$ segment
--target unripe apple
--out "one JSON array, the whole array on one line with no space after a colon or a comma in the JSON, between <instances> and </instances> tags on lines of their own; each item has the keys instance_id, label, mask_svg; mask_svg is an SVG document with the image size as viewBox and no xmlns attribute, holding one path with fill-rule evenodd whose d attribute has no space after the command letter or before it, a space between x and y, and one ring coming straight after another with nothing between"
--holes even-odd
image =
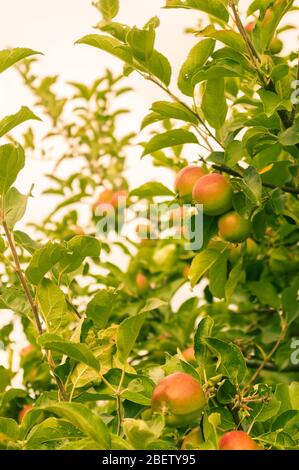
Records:
<instances>
[{"instance_id":1,"label":"unripe apple","mask_svg":"<svg viewBox=\"0 0 299 470\"><path fill-rule=\"evenodd\" d=\"M256 22L254 21L252 21L248 23L245 26L245 30L249 33L251 34L253 31L256 25Z\"/></svg>"},{"instance_id":2,"label":"unripe apple","mask_svg":"<svg viewBox=\"0 0 299 470\"><path fill-rule=\"evenodd\" d=\"M224 240L234 243L240 243L246 240L250 235L251 229L251 225L250 221L240 216L237 212L232 211L219 218L218 225L219 233Z\"/></svg>"},{"instance_id":3,"label":"unripe apple","mask_svg":"<svg viewBox=\"0 0 299 470\"><path fill-rule=\"evenodd\" d=\"M20 356L23 358L27 356L36 349L35 348L32 344L30 344L20 350Z\"/></svg>"},{"instance_id":4,"label":"unripe apple","mask_svg":"<svg viewBox=\"0 0 299 470\"><path fill-rule=\"evenodd\" d=\"M196 427L187 434L184 438L182 443L181 450L195 449L200 450L200 447L204 442L203 436L200 427Z\"/></svg>"},{"instance_id":5,"label":"unripe apple","mask_svg":"<svg viewBox=\"0 0 299 470\"><path fill-rule=\"evenodd\" d=\"M27 414L27 413L33 409L33 406L31 405L25 405L19 413L18 416L18 420L20 424L21 424L23 420Z\"/></svg>"},{"instance_id":6,"label":"unripe apple","mask_svg":"<svg viewBox=\"0 0 299 470\"><path fill-rule=\"evenodd\" d=\"M282 51L283 47L283 43L277 36L272 39L272 40L269 47L271 53L274 54L278 54Z\"/></svg>"},{"instance_id":7,"label":"unripe apple","mask_svg":"<svg viewBox=\"0 0 299 470\"><path fill-rule=\"evenodd\" d=\"M111 200L111 205L112 205L114 209L116 209L120 207L125 207L128 197L128 192L125 190L120 190L115 192L114 192L112 197Z\"/></svg>"},{"instance_id":8,"label":"unripe apple","mask_svg":"<svg viewBox=\"0 0 299 470\"><path fill-rule=\"evenodd\" d=\"M195 185L193 189L193 199L195 203L203 204L203 213L212 216L221 215L229 210L232 206L232 197L233 193L232 188L228 180L223 176L217 173L211 173L201 178Z\"/></svg>"},{"instance_id":9,"label":"unripe apple","mask_svg":"<svg viewBox=\"0 0 299 470\"><path fill-rule=\"evenodd\" d=\"M192 346L190 347L189 347L182 352L182 354L184 358L187 362L194 363L196 362L194 350L194 347Z\"/></svg>"},{"instance_id":10,"label":"unripe apple","mask_svg":"<svg viewBox=\"0 0 299 470\"><path fill-rule=\"evenodd\" d=\"M166 421L169 426L182 426L189 424L197 418L201 416L203 410L206 405L206 398L201 385L195 378L190 375L183 372L176 372L164 378L155 388L152 397L152 407L153 411L158 411L166 413Z\"/></svg>"},{"instance_id":11,"label":"unripe apple","mask_svg":"<svg viewBox=\"0 0 299 470\"><path fill-rule=\"evenodd\" d=\"M242 431L232 431L227 433L220 439L219 444L219 450L262 450L250 436L246 432Z\"/></svg>"},{"instance_id":12,"label":"unripe apple","mask_svg":"<svg viewBox=\"0 0 299 470\"><path fill-rule=\"evenodd\" d=\"M246 239L246 255L250 258L254 258L257 256L258 252L258 246L255 241L251 238ZM242 248L242 244L235 244L231 249L229 255L229 261L233 264L237 263L241 255Z\"/></svg>"},{"instance_id":13,"label":"unripe apple","mask_svg":"<svg viewBox=\"0 0 299 470\"><path fill-rule=\"evenodd\" d=\"M174 185L174 189L177 194L187 202L191 202L192 198L192 191L195 184L199 179L206 175L206 171L200 167L196 166L187 166L179 171L176 177Z\"/></svg>"},{"instance_id":14,"label":"unripe apple","mask_svg":"<svg viewBox=\"0 0 299 470\"><path fill-rule=\"evenodd\" d=\"M142 273L138 273L136 276L136 284L137 288L140 293L144 293L150 288L150 284L148 278Z\"/></svg>"}]
</instances>

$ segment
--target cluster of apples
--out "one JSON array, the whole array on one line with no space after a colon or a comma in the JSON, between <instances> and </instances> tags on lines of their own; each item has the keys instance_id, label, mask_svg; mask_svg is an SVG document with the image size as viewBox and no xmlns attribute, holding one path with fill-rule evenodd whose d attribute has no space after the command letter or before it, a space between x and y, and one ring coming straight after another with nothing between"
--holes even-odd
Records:
<instances>
[{"instance_id":1,"label":"cluster of apples","mask_svg":"<svg viewBox=\"0 0 299 470\"><path fill-rule=\"evenodd\" d=\"M153 412L162 412L165 416L167 425L171 427L180 427L190 425L202 416L203 411L207 405L207 401L204 390L198 380L189 374L182 372L175 372L162 379L155 388L152 395L152 408ZM219 450L262 450L246 432L236 430L224 434L221 438L218 445ZM196 426L184 439L182 445L182 449L188 449L190 444L193 448L200 449L204 441L200 428Z\"/></svg>"},{"instance_id":2,"label":"cluster of apples","mask_svg":"<svg viewBox=\"0 0 299 470\"><path fill-rule=\"evenodd\" d=\"M236 212L232 210L232 206L233 190L229 181L226 177L218 173L208 173L202 168L198 166L187 166L179 171L175 180L174 189L181 199L186 203L203 204L203 213L209 216L219 216L218 225L219 235L225 240L234 243L242 243L250 236L251 230L251 225L250 221L242 217Z\"/></svg>"}]
</instances>

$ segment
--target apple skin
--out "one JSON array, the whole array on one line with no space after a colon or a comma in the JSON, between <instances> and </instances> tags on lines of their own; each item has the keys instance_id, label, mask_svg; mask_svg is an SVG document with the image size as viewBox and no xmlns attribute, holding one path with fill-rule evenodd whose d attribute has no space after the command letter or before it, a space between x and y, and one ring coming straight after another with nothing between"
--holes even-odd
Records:
<instances>
[{"instance_id":1,"label":"apple skin","mask_svg":"<svg viewBox=\"0 0 299 470\"><path fill-rule=\"evenodd\" d=\"M138 273L136 276L136 284L137 288L140 293L144 293L150 288L150 284L148 278L142 273Z\"/></svg>"},{"instance_id":2,"label":"apple skin","mask_svg":"<svg viewBox=\"0 0 299 470\"><path fill-rule=\"evenodd\" d=\"M246 432L242 431L232 431L227 433L220 439L219 444L219 450L262 450L250 436Z\"/></svg>"},{"instance_id":3,"label":"apple skin","mask_svg":"<svg viewBox=\"0 0 299 470\"><path fill-rule=\"evenodd\" d=\"M201 178L194 186L192 195L194 203L202 204L204 214L211 216L218 216L228 211L232 206L232 202L233 190L228 180L223 176L217 173L211 173Z\"/></svg>"},{"instance_id":4,"label":"apple skin","mask_svg":"<svg viewBox=\"0 0 299 470\"><path fill-rule=\"evenodd\" d=\"M256 25L256 22L254 21L252 21L250 22L245 25L245 29L248 33L252 33Z\"/></svg>"},{"instance_id":5,"label":"apple skin","mask_svg":"<svg viewBox=\"0 0 299 470\"><path fill-rule=\"evenodd\" d=\"M27 356L35 350L35 348L32 344L28 344L30 345L24 347L20 352L20 356L23 357L23 358Z\"/></svg>"},{"instance_id":6,"label":"apple skin","mask_svg":"<svg viewBox=\"0 0 299 470\"><path fill-rule=\"evenodd\" d=\"M251 225L250 221L245 219L240 216L237 212L232 211L219 218L218 223L218 227L220 236L225 240L234 243L240 243L245 241L250 236L251 230Z\"/></svg>"},{"instance_id":7,"label":"apple skin","mask_svg":"<svg viewBox=\"0 0 299 470\"><path fill-rule=\"evenodd\" d=\"M187 434L184 438L182 443L181 450L185 450L192 449L200 450L200 447L204 442L203 436L200 427L196 427Z\"/></svg>"},{"instance_id":8,"label":"apple skin","mask_svg":"<svg viewBox=\"0 0 299 470\"><path fill-rule=\"evenodd\" d=\"M258 252L258 246L255 241L251 238L246 239L246 253L249 258L254 258L257 256ZM232 247L229 254L229 260L232 264L236 264L239 259L241 255L241 251L242 247L240 244L237 244Z\"/></svg>"},{"instance_id":9,"label":"apple skin","mask_svg":"<svg viewBox=\"0 0 299 470\"><path fill-rule=\"evenodd\" d=\"M182 353L183 356L186 361L192 364L196 363L195 355L193 346L191 346L184 350Z\"/></svg>"},{"instance_id":10,"label":"apple skin","mask_svg":"<svg viewBox=\"0 0 299 470\"><path fill-rule=\"evenodd\" d=\"M21 424L23 420L27 414L27 413L33 409L33 406L31 405L25 405L21 410L18 415L18 420L20 424Z\"/></svg>"},{"instance_id":11,"label":"apple skin","mask_svg":"<svg viewBox=\"0 0 299 470\"><path fill-rule=\"evenodd\" d=\"M152 410L155 412L161 411L166 413L166 423L170 426L176 426L178 427L187 425L196 419L201 416L202 412L206 405L206 398L201 385L197 380L190 375L183 372L176 372L164 378L155 388L152 397Z\"/></svg>"},{"instance_id":12,"label":"apple skin","mask_svg":"<svg viewBox=\"0 0 299 470\"><path fill-rule=\"evenodd\" d=\"M269 48L269 49L272 54L278 54L282 51L283 47L283 43L278 37L274 37L271 42Z\"/></svg>"},{"instance_id":13,"label":"apple skin","mask_svg":"<svg viewBox=\"0 0 299 470\"><path fill-rule=\"evenodd\" d=\"M187 166L179 171L176 176L174 187L175 192L182 198L187 202L192 202L192 191L194 186L197 181L207 174L205 170L200 167L196 166Z\"/></svg>"}]
</instances>

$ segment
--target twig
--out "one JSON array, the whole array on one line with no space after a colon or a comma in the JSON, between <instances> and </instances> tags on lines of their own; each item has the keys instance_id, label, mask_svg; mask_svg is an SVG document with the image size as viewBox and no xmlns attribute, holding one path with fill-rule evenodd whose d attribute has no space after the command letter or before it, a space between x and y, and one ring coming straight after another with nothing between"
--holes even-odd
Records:
<instances>
[{"instance_id":1,"label":"twig","mask_svg":"<svg viewBox=\"0 0 299 470\"><path fill-rule=\"evenodd\" d=\"M42 335L43 331L38 309L37 305L33 298L27 281L23 273L12 234L5 220L2 220L2 223L9 247L11 251L15 265L15 270L23 288L25 294L29 303L35 320L35 324L39 335ZM49 366L55 381L62 397L66 402L67 398L67 394L63 384L60 378L56 375L55 371L55 367L56 367L51 354L50 351L46 351L46 355Z\"/></svg>"}]
</instances>

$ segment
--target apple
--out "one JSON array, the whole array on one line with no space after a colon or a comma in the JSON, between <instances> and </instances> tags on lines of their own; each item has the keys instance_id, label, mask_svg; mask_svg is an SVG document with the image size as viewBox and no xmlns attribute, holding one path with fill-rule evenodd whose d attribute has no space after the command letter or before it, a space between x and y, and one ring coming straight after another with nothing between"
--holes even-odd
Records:
<instances>
[{"instance_id":1,"label":"apple","mask_svg":"<svg viewBox=\"0 0 299 470\"><path fill-rule=\"evenodd\" d=\"M177 194L187 202L191 202L192 198L192 194L193 188L196 182L204 176L207 172L198 166L187 166L179 171L176 177L174 185L174 189Z\"/></svg>"},{"instance_id":2,"label":"apple","mask_svg":"<svg viewBox=\"0 0 299 470\"><path fill-rule=\"evenodd\" d=\"M227 433L220 439L219 444L219 450L262 450L250 436L246 432L242 431L232 431Z\"/></svg>"},{"instance_id":3,"label":"apple","mask_svg":"<svg viewBox=\"0 0 299 470\"><path fill-rule=\"evenodd\" d=\"M232 200L233 190L227 178L217 173L212 173L202 177L194 186L192 195L194 203L202 204L204 214L212 216L220 215L228 211L232 206Z\"/></svg>"},{"instance_id":4,"label":"apple","mask_svg":"<svg viewBox=\"0 0 299 470\"><path fill-rule=\"evenodd\" d=\"M20 356L23 358L27 356L35 350L35 347L31 344L30 344L20 350Z\"/></svg>"},{"instance_id":5,"label":"apple","mask_svg":"<svg viewBox=\"0 0 299 470\"><path fill-rule=\"evenodd\" d=\"M258 246L255 241L251 238L246 239L246 255L250 258L254 258L257 256L258 252ZM240 244L235 244L231 249L229 255L229 261L233 264L237 263L241 255L242 245Z\"/></svg>"},{"instance_id":6,"label":"apple","mask_svg":"<svg viewBox=\"0 0 299 470\"><path fill-rule=\"evenodd\" d=\"M33 408L33 406L31 405L25 405L21 410L18 415L18 420L20 424L21 424L23 420L29 411L30 412Z\"/></svg>"},{"instance_id":7,"label":"apple","mask_svg":"<svg viewBox=\"0 0 299 470\"><path fill-rule=\"evenodd\" d=\"M273 38L270 44L269 49L272 54L278 54L282 51L283 47L283 43L277 36Z\"/></svg>"},{"instance_id":8,"label":"apple","mask_svg":"<svg viewBox=\"0 0 299 470\"><path fill-rule=\"evenodd\" d=\"M193 346L189 347L182 352L182 354L184 358L187 362L194 363L196 362L194 350Z\"/></svg>"},{"instance_id":9,"label":"apple","mask_svg":"<svg viewBox=\"0 0 299 470\"><path fill-rule=\"evenodd\" d=\"M162 412L166 414L166 423L170 426L183 426L189 424L193 421L201 416L202 412L206 405L206 398L201 383L192 376L183 372L175 372L161 380L161 381L154 389L152 397L152 408L154 412Z\"/></svg>"},{"instance_id":10,"label":"apple","mask_svg":"<svg viewBox=\"0 0 299 470\"><path fill-rule=\"evenodd\" d=\"M245 30L249 33L251 34L253 31L256 25L256 22L255 21L252 21L248 22L245 26Z\"/></svg>"},{"instance_id":11,"label":"apple","mask_svg":"<svg viewBox=\"0 0 299 470\"><path fill-rule=\"evenodd\" d=\"M220 236L225 240L234 243L240 243L245 241L250 236L251 230L251 225L250 221L241 217L236 211L232 211L220 217L218 221L218 227Z\"/></svg>"},{"instance_id":12,"label":"apple","mask_svg":"<svg viewBox=\"0 0 299 470\"><path fill-rule=\"evenodd\" d=\"M137 273L136 278L136 284L137 288L140 293L145 293L150 287L150 283L147 277L142 273Z\"/></svg>"}]
</instances>

